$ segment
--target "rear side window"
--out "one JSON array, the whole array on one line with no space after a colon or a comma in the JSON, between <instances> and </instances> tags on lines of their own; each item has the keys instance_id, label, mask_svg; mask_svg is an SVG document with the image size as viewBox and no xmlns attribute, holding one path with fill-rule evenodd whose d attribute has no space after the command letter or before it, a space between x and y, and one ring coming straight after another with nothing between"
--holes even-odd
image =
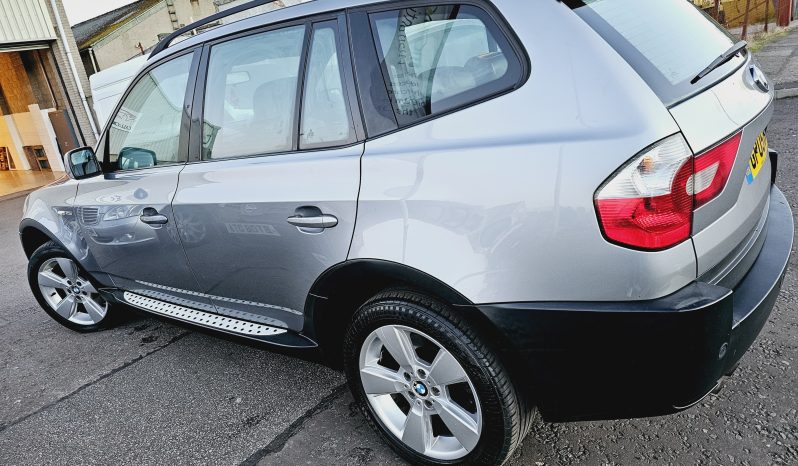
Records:
<instances>
[{"instance_id":1,"label":"rear side window","mask_svg":"<svg viewBox=\"0 0 798 466\"><path fill-rule=\"evenodd\" d=\"M567 2L582 19L598 33L625 59L652 88L666 104L670 105L712 84L742 64L745 58L738 57L697 83L690 83L704 68L733 45L735 41L721 26L690 2L683 0L642 1L638 0L568 0Z\"/></svg>"},{"instance_id":2,"label":"rear side window","mask_svg":"<svg viewBox=\"0 0 798 466\"><path fill-rule=\"evenodd\" d=\"M474 6L447 4L398 9L370 14L371 27L384 78L399 126L406 125L427 117L471 104L513 88L523 79L521 62L501 30L486 12Z\"/></svg>"}]
</instances>

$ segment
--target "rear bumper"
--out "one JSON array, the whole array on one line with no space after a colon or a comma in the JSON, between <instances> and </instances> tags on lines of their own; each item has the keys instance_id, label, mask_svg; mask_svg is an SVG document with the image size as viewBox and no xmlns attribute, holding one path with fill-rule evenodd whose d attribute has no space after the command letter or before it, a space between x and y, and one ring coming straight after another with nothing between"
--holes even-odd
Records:
<instances>
[{"instance_id":1,"label":"rear bumper","mask_svg":"<svg viewBox=\"0 0 798 466\"><path fill-rule=\"evenodd\" d=\"M510 365L517 370L523 387L531 391L544 417L553 421L623 418L669 414L686 408L699 401L716 386L723 377L733 371L741 357L754 341L766 322L778 296L791 251L793 238L793 216L786 199L779 189L773 185L762 250L745 278L733 289L697 281L667 297L650 301L606 303L516 303L477 306L506 338L503 350L511 358Z\"/></svg>"}]
</instances>

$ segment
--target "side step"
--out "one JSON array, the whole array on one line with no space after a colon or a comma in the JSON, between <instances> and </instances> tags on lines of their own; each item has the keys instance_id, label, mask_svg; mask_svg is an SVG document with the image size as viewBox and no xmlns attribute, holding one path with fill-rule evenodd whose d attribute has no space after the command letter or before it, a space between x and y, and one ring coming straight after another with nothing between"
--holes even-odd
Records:
<instances>
[{"instance_id":1,"label":"side step","mask_svg":"<svg viewBox=\"0 0 798 466\"><path fill-rule=\"evenodd\" d=\"M309 348L317 346L314 342L305 337L285 329L247 321L190 308L156 299L127 291L117 291L112 293L115 299L131 306L160 316L225 333L281 346L301 348Z\"/></svg>"}]
</instances>

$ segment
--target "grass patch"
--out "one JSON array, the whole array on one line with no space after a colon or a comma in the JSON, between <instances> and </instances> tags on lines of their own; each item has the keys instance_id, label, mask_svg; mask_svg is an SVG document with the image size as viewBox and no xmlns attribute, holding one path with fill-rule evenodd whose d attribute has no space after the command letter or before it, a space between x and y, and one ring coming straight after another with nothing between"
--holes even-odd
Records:
<instances>
[{"instance_id":1,"label":"grass patch","mask_svg":"<svg viewBox=\"0 0 798 466\"><path fill-rule=\"evenodd\" d=\"M767 44L774 40L785 36L790 32L791 28L789 27L785 27L767 33L761 32L750 35L748 41L749 45L748 46L749 50L753 52L758 52Z\"/></svg>"}]
</instances>

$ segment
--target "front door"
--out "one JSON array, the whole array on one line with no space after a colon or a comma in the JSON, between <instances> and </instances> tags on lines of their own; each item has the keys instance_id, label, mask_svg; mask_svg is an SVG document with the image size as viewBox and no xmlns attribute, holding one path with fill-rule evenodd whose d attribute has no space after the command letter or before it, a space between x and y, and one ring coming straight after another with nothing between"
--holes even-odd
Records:
<instances>
[{"instance_id":1,"label":"front door","mask_svg":"<svg viewBox=\"0 0 798 466\"><path fill-rule=\"evenodd\" d=\"M124 98L101 141L99 153L104 159L104 175L81 181L76 198L76 212L81 232L87 244L88 264L109 275L114 284L120 288L158 299L186 304L185 297L201 303L193 307L213 309L206 299L192 299L198 286L189 268L179 238L171 204L178 182L178 177L187 159L187 131L189 116L184 107L190 94L190 78L198 60L198 53L188 53L156 66L137 81Z\"/></svg>"},{"instance_id":2,"label":"front door","mask_svg":"<svg viewBox=\"0 0 798 466\"><path fill-rule=\"evenodd\" d=\"M328 268L346 259L354 228L359 180L359 161L364 147L357 142L342 65L348 58L343 59L337 19L297 23L205 46L208 62L204 102L196 104L195 118L200 136L196 142L197 162L188 164L182 174L173 204L184 248L203 292L211 298L219 313L298 331L302 329L304 304L314 280Z\"/></svg>"}]
</instances>

